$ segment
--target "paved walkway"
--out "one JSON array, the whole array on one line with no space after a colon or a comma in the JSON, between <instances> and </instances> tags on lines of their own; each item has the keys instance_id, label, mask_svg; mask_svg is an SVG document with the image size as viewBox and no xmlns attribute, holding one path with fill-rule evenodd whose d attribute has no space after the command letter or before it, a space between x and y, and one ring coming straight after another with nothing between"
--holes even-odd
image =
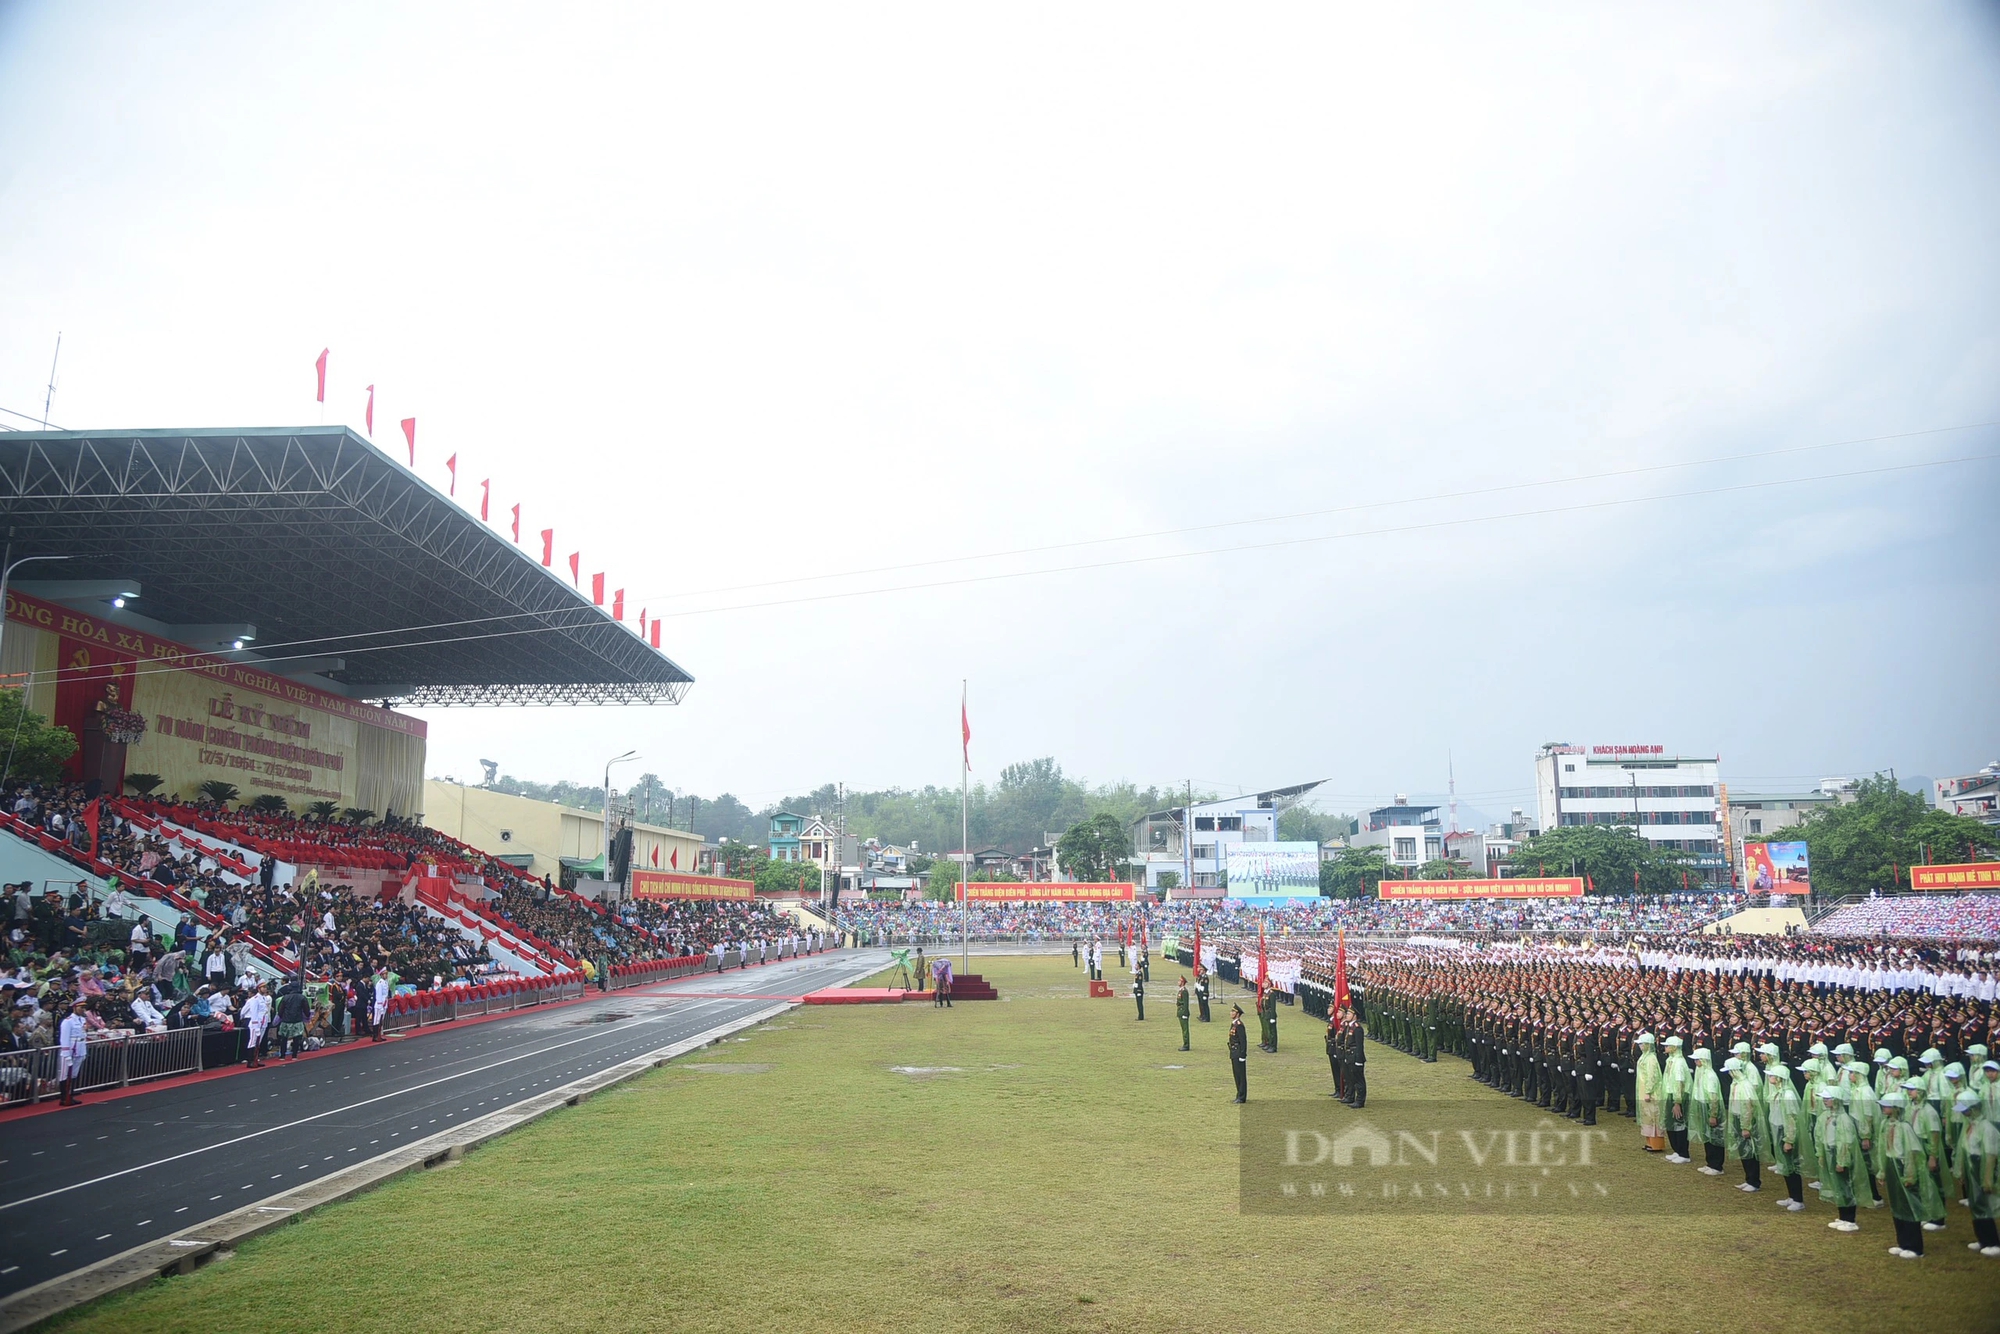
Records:
<instances>
[{"instance_id":1,"label":"paved walkway","mask_svg":"<svg viewBox=\"0 0 2000 1334\"><path fill-rule=\"evenodd\" d=\"M414 1031L383 1044L364 1042L225 1078L98 1093L81 1106L0 1124L0 1298L147 1242L182 1233L220 1214L680 1041L684 1041L817 989L857 980L885 966L882 951L848 951L617 992L477 1023Z\"/></svg>"}]
</instances>

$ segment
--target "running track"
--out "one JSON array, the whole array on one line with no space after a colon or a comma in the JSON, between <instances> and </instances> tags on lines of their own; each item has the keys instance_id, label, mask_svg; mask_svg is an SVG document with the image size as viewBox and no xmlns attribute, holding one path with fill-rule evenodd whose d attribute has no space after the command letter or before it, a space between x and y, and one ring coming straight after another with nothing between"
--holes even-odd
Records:
<instances>
[{"instance_id":1,"label":"running track","mask_svg":"<svg viewBox=\"0 0 2000 1334\"><path fill-rule=\"evenodd\" d=\"M881 951L844 952L603 995L468 1025L443 1026L379 1044L365 1042L223 1078L95 1094L81 1107L0 1122L0 1297L11 1294L147 1242L181 1234L225 1212L685 1039L694 1038L790 997L856 980L883 967Z\"/></svg>"}]
</instances>

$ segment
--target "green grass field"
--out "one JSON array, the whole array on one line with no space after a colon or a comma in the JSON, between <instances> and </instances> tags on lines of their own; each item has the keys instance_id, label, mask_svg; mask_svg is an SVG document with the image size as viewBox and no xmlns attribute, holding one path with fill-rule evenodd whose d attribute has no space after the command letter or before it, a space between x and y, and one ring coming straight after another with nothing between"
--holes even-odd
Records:
<instances>
[{"instance_id":1,"label":"green grass field","mask_svg":"<svg viewBox=\"0 0 2000 1334\"><path fill-rule=\"evenodd\" d=\"M1195 1052L1181 1055L1165 970L1143 1026L1127 999L1088 1001L1081 976L1065 958L974 961L1007 999L940 1012L927 1005L807 1008L550 1118L467 1157L462 1166L409 1177L252 1242L201 1270L73 1313L58 1328L116 1331L626 1330L1124 1330L1184 1327L1281 1331L1362 1325L1408 1330L1711 1330L1984 1331L2000 1328L2000 1263L1970 1252L1963 1208L1918 1263L1892 1258L1888 1211L1863 1211L1861 1234L1831 1233L1824 1205L1793 1216L1754 1196L1642 1154L1631 1121L1611 1117L1607 1172L1664 1193L1684 1211L1633 1217L1354 1219L1244 1217L1238 1210L1237 1128L1220 1022L1195 1029ZM1469 1080L1462 1061L1426 1065L1371 1044L1369 1117L1392 1129L1398 1100L1483 1099L1495 1123L1532 1125L1535 1114ZM1280 1054L1251 1053L1251 1099L1324 1097L1330 1085L1315 1025L1285 1010Z\"/></svg>"}]
</instances>

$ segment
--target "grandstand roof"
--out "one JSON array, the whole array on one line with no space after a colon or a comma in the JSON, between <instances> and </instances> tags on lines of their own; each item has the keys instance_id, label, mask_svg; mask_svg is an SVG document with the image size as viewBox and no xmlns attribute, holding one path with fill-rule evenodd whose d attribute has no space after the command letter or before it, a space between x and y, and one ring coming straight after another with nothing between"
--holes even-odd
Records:
<instances>
[{"instance_id":1,"label":"grandstand roof","mask_svg":"<svg viewBox=\"0 0 2000 1334\"><path fill-rule=\"evenodd\" d=\"M0 520L10 530L13 555L67 555L62 565L29 566L29 573L59 572L63 580L130 579L143 585L138 607L151 620L173 624L244 622L256 626L255 662L283 674L287 660L306 664L352 696L405 706L678 703L692 683L692 676L515 544L345 426L260 429L0 432Z\"/></svg>"}]
</instances>

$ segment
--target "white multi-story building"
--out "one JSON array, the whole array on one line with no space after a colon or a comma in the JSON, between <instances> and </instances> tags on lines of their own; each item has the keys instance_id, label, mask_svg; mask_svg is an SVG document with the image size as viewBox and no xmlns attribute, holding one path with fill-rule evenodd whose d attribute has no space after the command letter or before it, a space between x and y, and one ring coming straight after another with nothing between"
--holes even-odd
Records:
<instances>
[{"instance_id":1,"label":"white multi-story building","mask_svg":"<svg viewBox=\"0 0 2000 1334\"><path fill-rule=\"evenodd\" d=\"M1936 780L1933 785L1935 807L1948 812L1980 820L1989 825L2000 825L2000 760L1985 766L1975 774Z\"/></svg>"},{"instance_id":2,"label":"white multi-story building","mask_svg":"<svg viewBox=\"0 0 2000 1334\"><path fill-rule=\"evenodd\" d=\"M1141 816L1132 826L1134 857L1143 862L1143 886L1158 889L1163 875L1171 875L1173 884L1192 891L1183 897L1222 897L1230 847L1241 843L1276 843L1278 813L1325 780L1305 784L1174 808Z\"/></svg>"},{"instance_id":3,"label":"white multi-story building","mask_svg":"<svg viewBox=\"0 0 2000 1334\"><path fill-rule=\"evenodd\" d=\"M1730 872L1724 855L1718 758L1671 755L1660 745L1579 745L1552 743L1543 746L1536 759L1539 827L1544 830L1591 825L1626 826L1657 846L1693 854L1705 884L1727 886Z\"/></svg>"},{"instance_id":4,"label":"white multi-story building","mask_svg":"<svg viewBox=\"0 0 2000 1334\"><path fill-rule=\"evenodd\" d=\"M1380 848L1388 861L1399 868L1414 869L1445 856L1445 834L1436 815L1437 805L1411 805L1406 795L1397 794L1394 804L1369 811L1359 822L1360 827L1348 842L1355 848Z\"/></svg>"}]
</instances>

